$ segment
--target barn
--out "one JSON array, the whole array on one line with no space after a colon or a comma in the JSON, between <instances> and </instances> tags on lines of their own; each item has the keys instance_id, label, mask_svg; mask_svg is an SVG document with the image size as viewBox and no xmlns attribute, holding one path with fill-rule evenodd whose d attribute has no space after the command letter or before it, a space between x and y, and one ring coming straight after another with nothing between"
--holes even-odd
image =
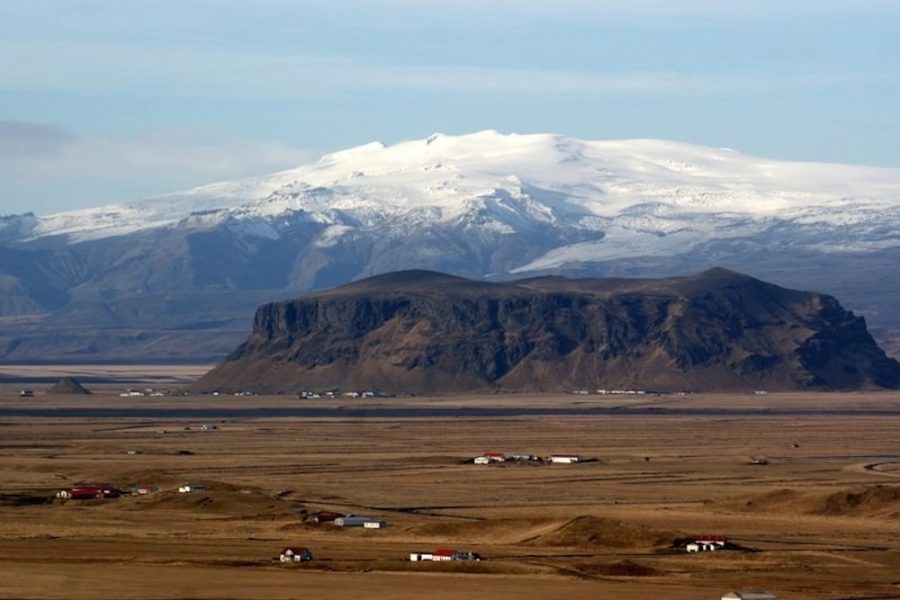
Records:
<instances>
[{"instance_id":1,"label":"barn","mask_svg":"<svg viewBox=\"0 0 900 600\"><path fill-rule=\"evenodd\" d=\"M299 547L287 547L281 550L279 558L280 562L301 562L313 560L313 555L307 548Z\"/></svg>"},{"instance_id":2,"label":"barn","mask_svg":"<svg viewBox=\"0 0 900 600\"><path fill-rule=\"evenodd\" d=\"M450 561L455 560L455 550L446 548L442 548L435 550L432 554L432 561Z\"/></svg>"},{"instance_id":3,"label":"barn","mask_svg":"<svg viewBox=\"0 0 900 600\"><path fill-rule=\"evenodd\" d=\"M371 529L374 528L382 528L387 526L387 522L367 517L349 516L341 516L333 520L334 524L340 527L362 527Z\"/></svg>"}]
</instances>

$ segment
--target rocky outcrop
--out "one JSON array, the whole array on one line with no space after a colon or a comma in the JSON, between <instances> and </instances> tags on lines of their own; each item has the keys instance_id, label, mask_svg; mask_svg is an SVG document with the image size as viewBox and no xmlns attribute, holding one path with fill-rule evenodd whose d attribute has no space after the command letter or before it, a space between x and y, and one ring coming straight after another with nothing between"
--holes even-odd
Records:
<instances>
[{"instance_id":1,"label":"rocky outcrop","mask_svg":"<svg viewBox=\"0 0 900 600\"><path fill-rule=\"evenodd\" d=\"M384 275L292 301L267 304L257 310L252 336L221 364L194 385L197 390L284 392L331 389L348 390L375 389L398 393L431 393L488 390L519 391L559 391L580 388L629 388L673 391L897 388L900 384L900 365L882 352L868 333L864 320L843 309L834 297L782 288L722 268L689 277L662 279L573 279L550 277L499 283L485 283L424 271L408 271Z\"/></svg>"},{"instance_id":2,"label":"rocky outcrop","mask_svg":"<svg viewBox=\"0 0 900 600\"><path fill-rule=\"evenodd\" d=\"M63 377L55 384L47 390L47 394L62 395L85 395L92 393L84 387L75 379L71 377Z\"/></svg>"}]
</instances>

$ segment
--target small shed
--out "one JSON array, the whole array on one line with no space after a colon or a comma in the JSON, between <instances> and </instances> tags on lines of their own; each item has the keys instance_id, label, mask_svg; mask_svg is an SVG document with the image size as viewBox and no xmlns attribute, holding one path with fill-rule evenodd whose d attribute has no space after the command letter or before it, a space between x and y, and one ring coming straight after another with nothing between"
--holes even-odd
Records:
<instances>
[{"instance_id":1,"label":"small shed","mask_svg":"<svg viewBox=\"0 0 900 600\"><path fill-rule=\"evenodd\" d=\"M313 555L307 548L297 547L285 547L281 552L279 558L280 562L301 562L313 560Z\"/></svg>"},{"instance_id":2,"label":"small shed","mask_svg":"<svg viewBox=\"0 0 900 600\"><path fill-rule=\"evenodd\" d=\"M750 590L748 591L731 591L722 596L722 600L779 600L776 596L765 590Z\"/></svg>"},{"instance_id":3,"label":"small shed","mask_svg":"<svg viewBox=\"0 0 900 600\"><path fill-rule=\"evenodd\" d=\"M369 520L364 523L362 527L369 529L378 529L383 528L387 526L387 522L380 520Z\"/></svg>"}]
</instances>

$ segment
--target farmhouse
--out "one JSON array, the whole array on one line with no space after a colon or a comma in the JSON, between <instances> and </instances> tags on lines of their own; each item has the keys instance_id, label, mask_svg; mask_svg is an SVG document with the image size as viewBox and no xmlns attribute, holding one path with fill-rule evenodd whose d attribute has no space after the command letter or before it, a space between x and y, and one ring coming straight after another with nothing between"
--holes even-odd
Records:
<instances>
[{"instance_id":1,"label":"farmhouse","mask_svg":"<svg viewBox=\"0 0 900 600\"><path fill-rule=\"evenodd\" d=\"M572 464L580 462L582 459L579 455L563 454L554 454L549 457L548 460L550 463L559 464Z\"/></svg>"},{"instance_id":2,"label":"farmhouse","mask_svg":"<svg viewBox=\"0 0 900 600\"><path fill-rule=\"evenodd\" d=\"M312 553L307 548L297 547L287 547L281 550L279 558L280 562L300 562L309 561L313 559Z\"/></svg>"},{"instance_id":3,"label":"farmhouse","mask_svg":"<svg viewBox=\"0 0 900 600\"><path fill-rule=\"evenodd\" d=\"M694 542L686 544L685 548L688 553L696 552L713 551L724 549L727 547L728 540L727 537L719 535L714 535L705 534L696 537Z\"/></svg>"},{"instance_id":4,"label":"farmhouse","mask_svg":"<svg viewBox=\"0 0 900 600\"><path fill-rule=\"evenodd\" d=\"M779 600L776 596L764 590L752 590L750 591L732 591L722 596L722 600Z\"/></svg>"}]
</instances>

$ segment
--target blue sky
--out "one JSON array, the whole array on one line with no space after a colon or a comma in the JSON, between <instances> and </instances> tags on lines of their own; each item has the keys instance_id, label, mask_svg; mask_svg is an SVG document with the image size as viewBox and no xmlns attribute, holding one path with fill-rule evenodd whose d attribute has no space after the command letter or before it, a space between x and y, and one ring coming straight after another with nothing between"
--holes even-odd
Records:
<instances>
[{"instance_id":1,"label":"blue sky","mask_svg":"<svg viewBox=\"0 0 900 600\"><path fill-rule=\"evenodd\" d=\"M556 132L589 139L648 137L727 147L768 157L900 166L900 2L893 0L321 0L158 0L154 2L93 0L0 0L0 215L31 210L40 214L144 197L215 181L289 168L326 152L375 140L390 143L435 133L464 133L488 128L508 132Z\"/></svg>"}]
</instances>

